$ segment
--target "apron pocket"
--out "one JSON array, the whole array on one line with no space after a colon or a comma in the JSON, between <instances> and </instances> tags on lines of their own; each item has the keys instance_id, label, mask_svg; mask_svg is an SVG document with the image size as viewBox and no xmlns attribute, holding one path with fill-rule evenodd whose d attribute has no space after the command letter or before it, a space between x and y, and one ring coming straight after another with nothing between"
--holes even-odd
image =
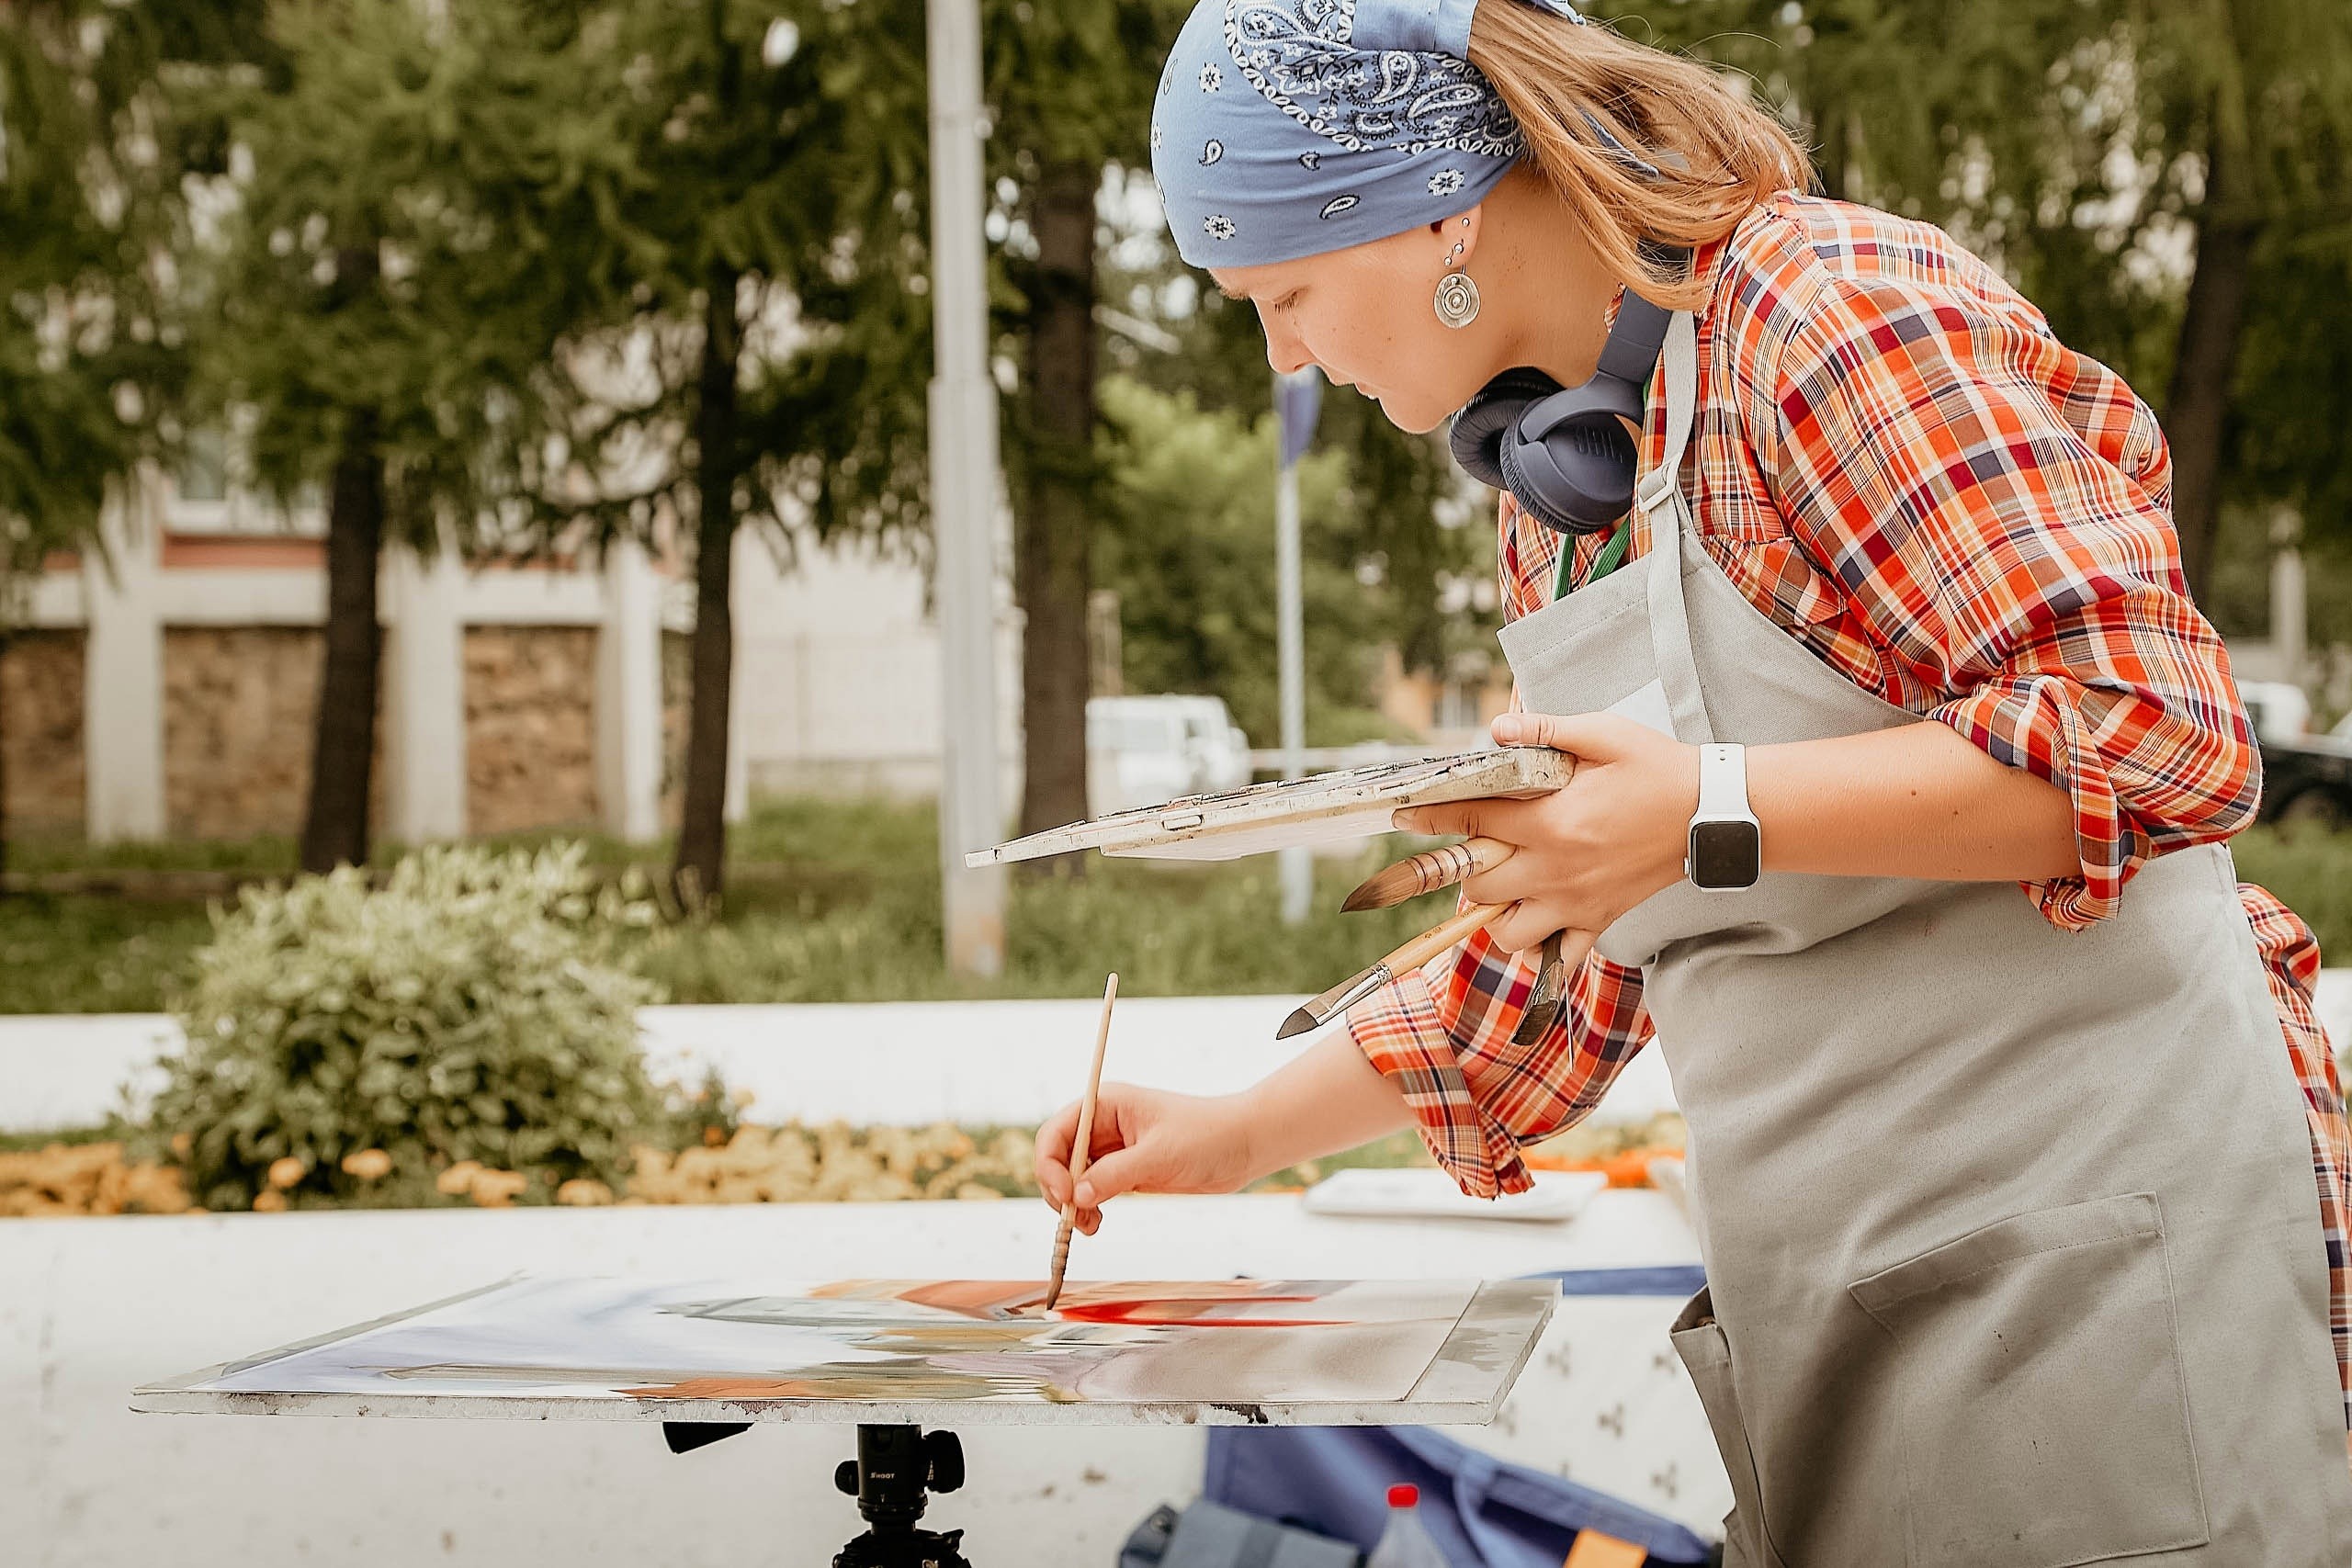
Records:
<instances>
[{"instance_id":1,"label":"apron pocket","mask_svg":"<svg viewBox=\"0 0 2352 1568\"><path fill-rule=\"evenodd\" d=\"M1685 1306L1669 1332L1671 1342L1694 1383L1731 1483L1735 1506L1724 1518L1724 1568L1778 1568L1779 1561L1766 1547L1757 1472L1736 1396L1727 1337L1713 1315L1710 1292L1703 1287Z\"/></svg>"},{"instance_id":2,"label":"apron pocket","mask_svg":"<svg viewBox=\"0 0 2352 1568\"><path fill-rule=\"evenodd\" d=\"M1851 1296L1892 1337L1902 1434L1907 1526L1912 1568L2056 1568L2202 1545L2211 1539L2189 1427L2160 1208L2154 1194L2136 1193L2023 1213L1993 1224L1849 1286Z\"/></svg>"}]
</instances>

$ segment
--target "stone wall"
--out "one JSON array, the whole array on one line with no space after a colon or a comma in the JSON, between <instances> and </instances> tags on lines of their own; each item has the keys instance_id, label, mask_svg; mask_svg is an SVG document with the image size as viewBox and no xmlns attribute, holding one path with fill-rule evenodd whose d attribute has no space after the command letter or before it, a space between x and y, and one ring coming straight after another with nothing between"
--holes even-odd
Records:
<instances>
[{"instance_id":1,"label":"stone wall","mask_svg":"<svg viewBox=\"0 0 2352 1568\"><path fill-rule=\"evenodd\" d=\"M211 839L272 834L299 838L305 815L323 646L322 633L313 628L279 626L167 627L164 633L164 758L166 831L175 838ZM384 819L383 724L379 701L370 813L379 829Z\"/></svg>"},{"instance_id":2,"label":"stone wall","mask_svg":"<svg viewBox=\"0 0 2352 1568\"><path fill-rule=\"evenodd\" d=\"M164 633L164 757L166 832L175 838L298 837L306 808L322 637L314 627L166 627ZM469 626L464 650L469 831L491 834L540 827L590 827L600 819L594 758L596 630L591 626ZM17 632L0 659L0 763L6 763L6 830L75 833L85 822L84 635L79 629ZM665 808L675 818L684 748L684 638L665 649ZM379 705L371 817L379 835L386 823L385 728Z\"/></svg>"},{"instance_id":3,"label":"stone wall","mask_svg":"<svg viewBox=\"0 0 2352 1568\"><path fill-rule=\"evenodd\" d=\"M13 633L0 657L0 769L5 769L6 832L77 831L84 821L85 793L83 742L85 648L80 630L30 630Z\"/></svg>"},{"instance_id":4,"label":"stone wall","mask_svg":"<svg viewBox=\"0 0 2352 1568\"><path fill-rule=\"evenodd\" d=\"M499 626L467 627L464 643L469 828L478 834L550 826L594 826L599 816L594 759L594 700L598 633L592 627Z\"/></svg>"}]
</instances>

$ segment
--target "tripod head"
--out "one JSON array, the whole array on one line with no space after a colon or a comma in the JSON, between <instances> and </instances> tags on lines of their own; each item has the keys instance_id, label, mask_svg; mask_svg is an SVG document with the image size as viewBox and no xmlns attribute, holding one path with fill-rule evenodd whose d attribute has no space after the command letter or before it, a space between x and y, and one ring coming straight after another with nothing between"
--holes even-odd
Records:
<instances>
[{"instance_id":1,"label":"tripod head","mask_svg":"<svg viewBox=\"0 0 2352 1568\"><path fill-rule=\"evenodd\" d=\"M952 1492L964 1484L965 1466L960 1442L952 1431L923 1432L916 1426L860 1425L857 1429L857 1459L841 1462L833 1476L837 1489L856 1498L860 1514L873 1528L846 1545L834 1560L835 1568L969 1568L959 1551L961 1531L932 1532L913 1529L927 1506L927 1491Z\"/></svg>"}]
</instances>

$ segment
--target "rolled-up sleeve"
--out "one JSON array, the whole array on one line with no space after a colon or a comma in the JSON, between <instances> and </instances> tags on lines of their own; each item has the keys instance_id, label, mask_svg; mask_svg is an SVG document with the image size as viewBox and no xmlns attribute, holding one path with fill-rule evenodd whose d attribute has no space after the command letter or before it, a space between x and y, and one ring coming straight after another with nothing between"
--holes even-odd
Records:
<instances>
[{"instance_id":1,"label":"rolled-up sleeve","mask_svg":"<svg viewBox=\"0 0 2352 1568\"><path fill-rule=\"evenodd\" d=\"M2052 924L2079 930L2115 911L2129 877L2153 854L2228 837L2253 818L2260 789L2260 757L2219 636L2188 598L2170 512L2168 458L2154 417L2104 368L2064 349L2029 310L1916 281L1828 281L1781 346L1770 381L1779 427L1758 444L1767 479L1798 544L1839 590L1887 659L1887 694L1950 727L1993 757L2058 785L2073 801L2080 874L2025 886Z\"/></svg>"},{"instance_id":2,"label":"rolled-up sleeve","mask_svg":"<svg viewBox=\"0 0 2352 1568\"><path fill-rule=\"evenodd\" d=\"M1536 979L1539 954L1505 953L1482 931L1365 998L1346 1016L1351 1036L1371 1063L1401 1089L1425 1145L1464 1191L1482 1198L1527 1190L1532 1179L1519 1154L1521 1144L1581 1122L1648 1036L1640 973L1590 955L1568 975L1560 1014L1540 1038L1522 1045L1512 1041Z\"/></svg>"}]
</instances>

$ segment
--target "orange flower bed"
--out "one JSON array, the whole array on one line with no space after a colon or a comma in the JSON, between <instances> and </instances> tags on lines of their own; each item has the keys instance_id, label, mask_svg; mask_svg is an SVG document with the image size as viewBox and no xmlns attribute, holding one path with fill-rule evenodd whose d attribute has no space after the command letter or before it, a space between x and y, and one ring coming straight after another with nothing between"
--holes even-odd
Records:
<instances>
[{"instance_id":1,"label":"orange flower bed","mask_svg":"<svg viewBox=\"0 0 2352 1568\"><path fill-rule=\"evenodd\" d=\"M130 1164L119 1141L74 1145L53 1144L35 1152L0 1153L0 1217L26 1217L189 1213L193 1208L176 1168L151 1163Z\"/></svg>"}]
</instances>

